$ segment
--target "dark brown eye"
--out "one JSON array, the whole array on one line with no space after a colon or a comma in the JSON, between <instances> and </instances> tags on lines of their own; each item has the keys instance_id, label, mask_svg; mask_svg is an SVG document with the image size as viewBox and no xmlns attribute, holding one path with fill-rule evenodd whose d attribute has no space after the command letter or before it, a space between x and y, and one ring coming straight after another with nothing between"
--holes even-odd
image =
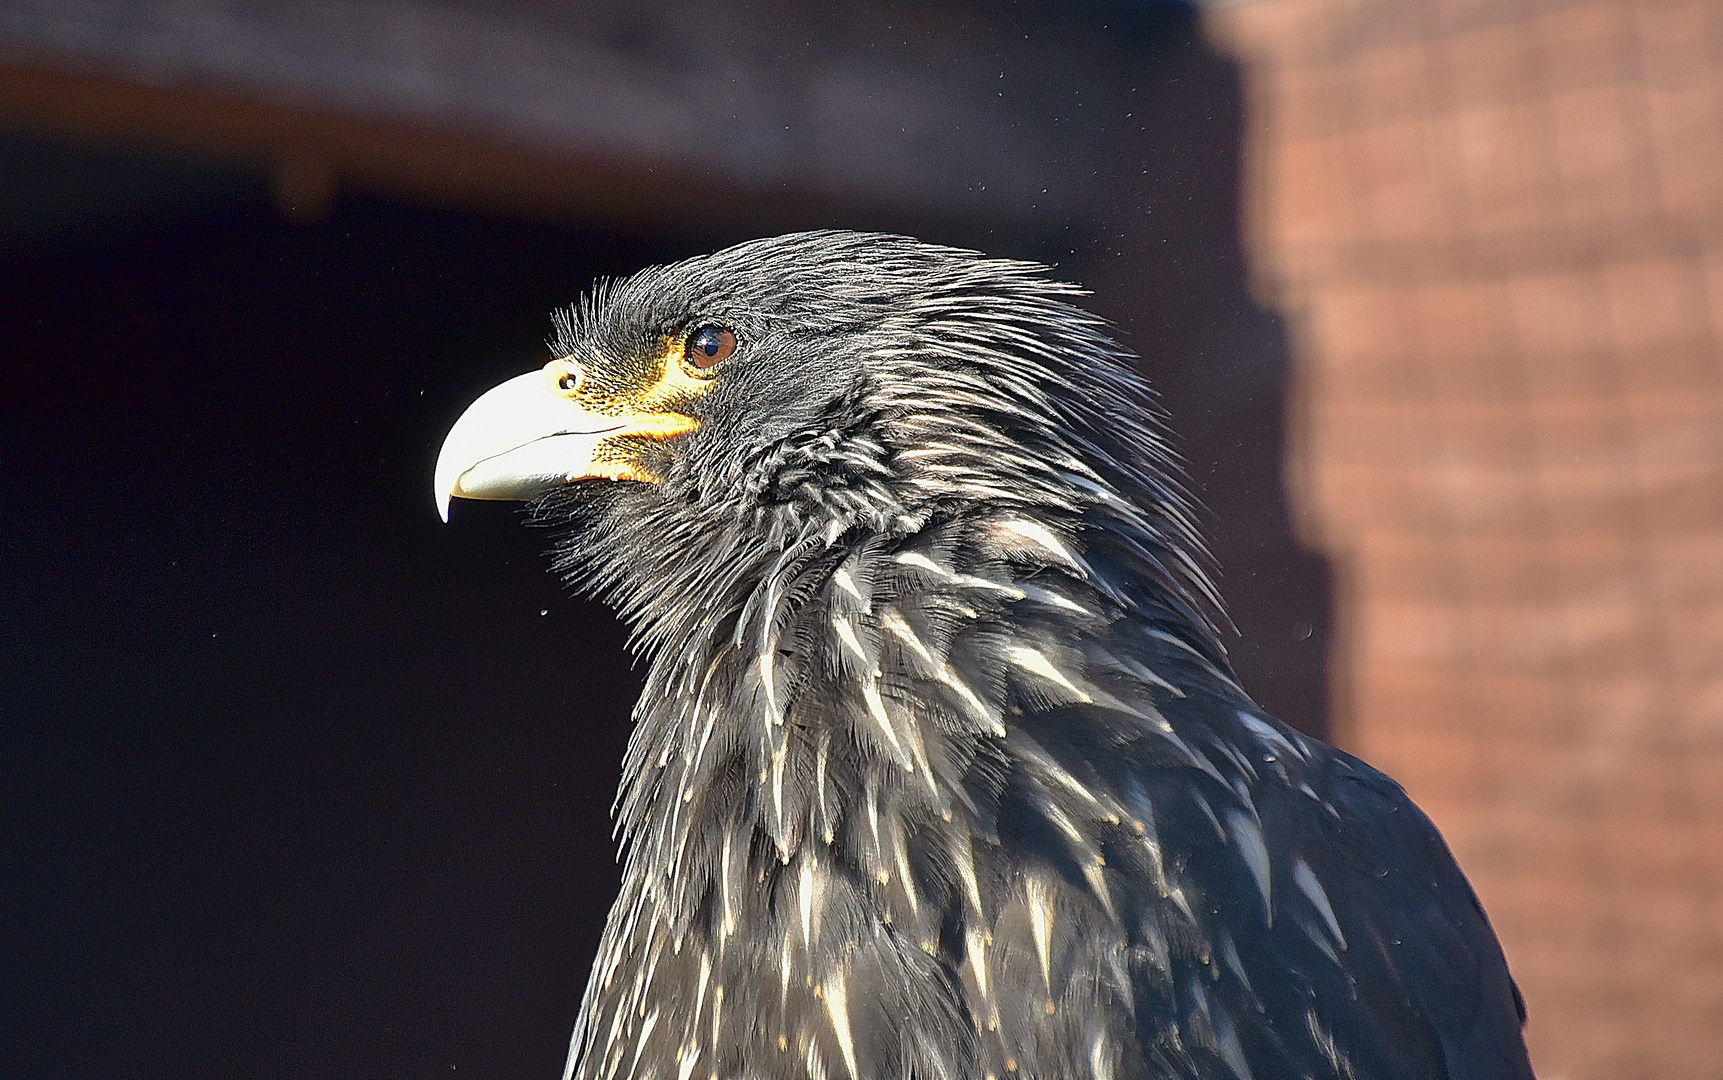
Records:
<instances>
[{"instance_id":1,"label":"dark brown eye","mask_svg":"<svg viewBox=\"0 0 1723 1080\"><path fill-rule=\"evenodd\" d=\"M687 340L685 347L685 358L698 369L708 369L727 359L735 352L737 345L735 334L729 330L716 326L706 326L695 331Z\"/></svg>"}]
</instances>

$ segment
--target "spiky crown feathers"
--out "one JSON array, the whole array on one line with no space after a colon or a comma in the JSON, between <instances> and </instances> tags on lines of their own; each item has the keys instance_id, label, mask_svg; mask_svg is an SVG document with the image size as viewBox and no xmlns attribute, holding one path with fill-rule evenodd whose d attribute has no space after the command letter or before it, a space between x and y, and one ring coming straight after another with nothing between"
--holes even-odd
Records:
<instances>
[{"instance_id":1,"label":"spiky crown feathers","mask_svg":"<svg viewBox=\"0 0 1723 1080\"><path fill-rule=\"evenodd\" d=\"M650 653L673 641L685 648L757 590L792 591L791 579L845 546L911 535L933 521L1004 506L1057 517L1085 530L1108 529L1139 550L1160 602L1181 612L1206 651L1223 656L1215 626L1225 618L1204 568L1205 554L1151 393L1099 318L1070 303L1083 289L1047 278L1044 266L878 234L811 232L755 241L601 285L555 317L557 355L612 356L651 349L664 335L711 321L733 326L745 345L702 407L703 427L671 455L663 484L589 482L558 490L535 506L535 522L562 527L555 566L577 587L604 596L635 629L634 647Z\"/></svg>"}]
</instances>

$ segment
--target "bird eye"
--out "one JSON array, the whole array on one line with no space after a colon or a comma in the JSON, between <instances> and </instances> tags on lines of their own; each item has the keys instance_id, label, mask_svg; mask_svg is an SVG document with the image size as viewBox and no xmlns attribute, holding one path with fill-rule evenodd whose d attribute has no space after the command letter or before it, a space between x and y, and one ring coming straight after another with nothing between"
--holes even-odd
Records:
<instances>
[{"instance_id":1,"label":"bird eye","mask_svg":"<svg viewBox=\"0 0 1723 1080\"><path fill-rule=\"evenodd\" d=\"M695 331L686 341L684 356L693 366L702 370L711 368L730 357L737 349L737 339L732 331L716 326L705 326Z\"/></svg>"}]
</instances>

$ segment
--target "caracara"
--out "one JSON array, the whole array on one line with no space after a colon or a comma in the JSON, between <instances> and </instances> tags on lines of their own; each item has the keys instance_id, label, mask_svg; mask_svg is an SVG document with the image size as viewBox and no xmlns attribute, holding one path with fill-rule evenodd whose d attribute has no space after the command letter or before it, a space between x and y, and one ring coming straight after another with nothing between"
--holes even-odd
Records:
<instances>
[{"instance_id":1,"label":"caracara","mask_svg":"<svg viewBox=\"0 0 1723 1080\"><path fill-rule=\"evenodd\" d=\"M1008 1080L1529 1078L1521 1002L1485 913L1434 827L1389 777L1265 714L1231 674L1191 506L1131 356L1040 267L883 235L820 231L757 241L604 285L554 318L553 361L487 392L453 426L436 465L436 497L521 500L556 530L555 569L615 605L649 664L618 797L625 871L574 1030L567 1075L585 1080Z\"/></svg>"}]
</instances>

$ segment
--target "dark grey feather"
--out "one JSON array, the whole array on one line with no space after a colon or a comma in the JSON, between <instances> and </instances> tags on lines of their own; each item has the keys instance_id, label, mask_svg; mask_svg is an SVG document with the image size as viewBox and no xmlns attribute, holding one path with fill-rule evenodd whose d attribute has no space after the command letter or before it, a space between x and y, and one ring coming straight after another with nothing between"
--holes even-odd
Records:
<instances>
[{"instance_id":1,"label":"dark grey feather","mask_svg":"<svg viewBox=\"0 0 1723 1080\"><path fill-rule=\"evenodd\" d=\"M702 430L665 454L663 484L580 482L545 497L535 514L559 528L558 569L616 604L650 663L618 802L626 870L570 1049L570 1075L584 1077L1002 1078L1007 1077L1529 1077L1516 990L1483 912L1431 823L1380 773L1267 717L1234 682L1219 638L1219 606L1151 399L1125 354L1042 268L885 236L818 232L760 241L618 282L557 318L559 351L627 363L672 333L712 320L733 327L745 348L699 408Z\"/></svg>"}]
</instances>

